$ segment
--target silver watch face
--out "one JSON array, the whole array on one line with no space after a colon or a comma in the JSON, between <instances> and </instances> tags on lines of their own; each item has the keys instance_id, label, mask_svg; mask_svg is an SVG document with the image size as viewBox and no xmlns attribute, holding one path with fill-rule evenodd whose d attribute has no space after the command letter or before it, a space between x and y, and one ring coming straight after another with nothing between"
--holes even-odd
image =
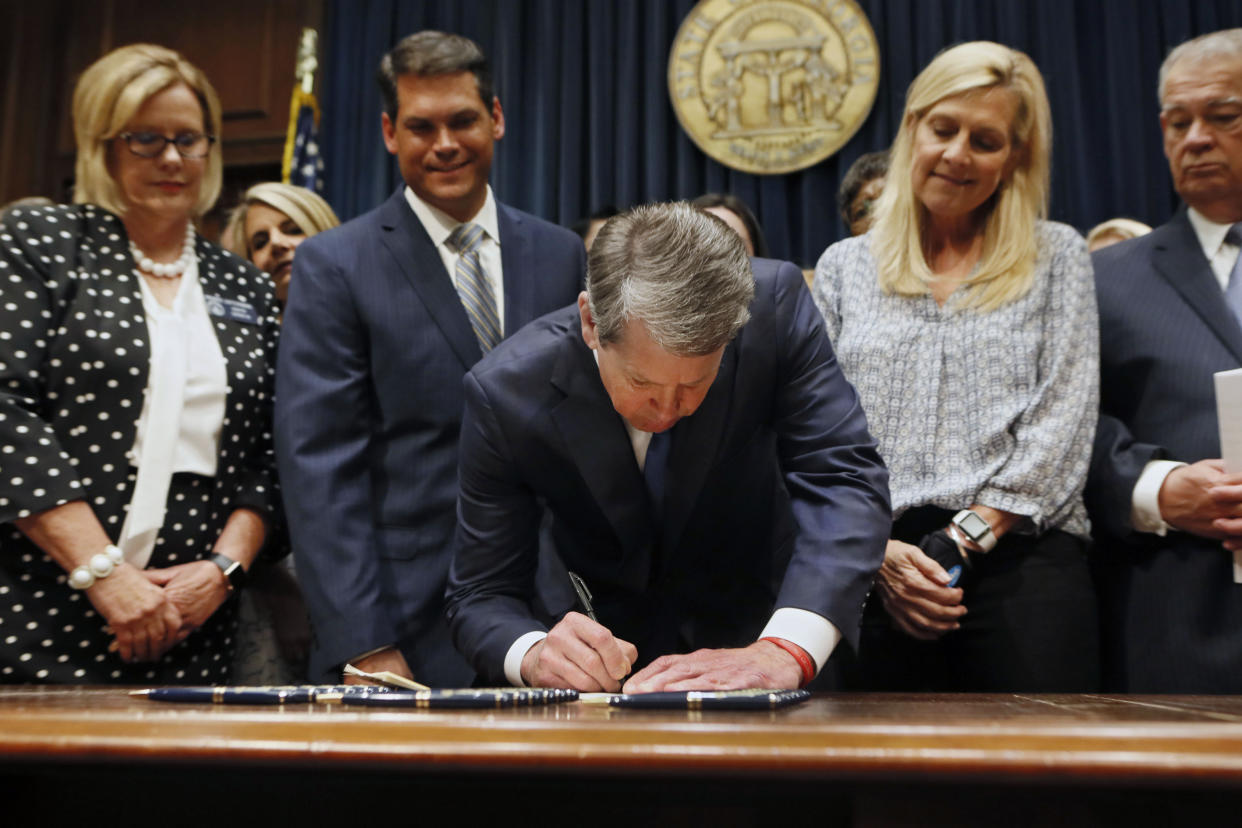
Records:
<instances>
[{"instance_id":1,"label":"silver watch face","mask_svg":"<svg viewBox=\"0 0 1242 828\"><path fill-rule=\"evenodd\" d=\"M990 529L990 525L982 518L974 512L965 512L956 522L959 527L965 532L972 541L977 541L981 538L986 537Z\"/></svg>"}]
</instances>

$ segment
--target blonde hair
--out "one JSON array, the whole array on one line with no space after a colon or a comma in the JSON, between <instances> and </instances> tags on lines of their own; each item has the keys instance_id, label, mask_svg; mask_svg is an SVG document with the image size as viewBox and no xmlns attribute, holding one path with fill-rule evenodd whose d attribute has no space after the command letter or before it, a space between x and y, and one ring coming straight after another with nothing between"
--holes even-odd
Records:
<instances>
[{"instance_id":1,"label":"blonde hair","mask_svg":"<svg viewBox=\"0 0 1242 828\"><path fill-rule=\"evenodd\" d=\"M1050 168L1051 122L1050 109L1041 73L1026 54L997 43L976 41L943 50L909 86L903 120L891 150L890 174L877 206L877 217L871 236L881 289L903 296L925 296L935 278L925 259L922 242L928 213L915 195L911 178L914 136L922 117L941 100L971 92L1002 88L1011 92L1017 105L1011 130L1013 169L981 209L987 211L981 256L977 268L967 279L967 305L988 311L1024 296L1033 283L1037 253L1036 224L1047 215Z\"/></svg>"},{"instance_id":2,"label":"blonde hair","mask_svg":"<svg viewBox=\"0 0 1242 828\"><path fill-rule=\"evenodd\" d=\"M1129 240L1150 233L1152 229L1149 225L1137 220L1122 217L1118 217L1102 222L1091 229L1086 238L1088 249L1093 249L1093 245L1104 236L1116 236L1120 240Z\"/></svg>"},{"instance_id":3,"label":"blonde hair","mask_svg":"<svg viewBox=\"0 0 1242 828\"><path fill-rule=\"evenodd\" d=\"M294 221L307 237L340 225L340 221L328 203L316 193L302 187L276 182L265 182L254 185L247 190L240 204L232 210L221 237L221 244L230 251L249 260L251 256L250 241L245 232L245 222L250 206L257 204L264 204L282 213Z\"/></svg>"},{"instance_id":4,"label":"blonde hair","mask_svg":"<svg viewBox=\"0 0 1242 828\"><path fill-rule=\"evenodd\" d=\"M195 95L203 108L205 133L216 137L209 150L195 213L196 217L205 214L216 201L222 185L221 106L217 94L203 73L175 51L153 44L132 44L113 50L87 68L76 85L73 98L73 122L77 149L74 199L75 203L93 203L120 215L126 213L127 205L108 165L109 145L150 97L174 85L185 84Z\"/></svg>"}]
</instances>

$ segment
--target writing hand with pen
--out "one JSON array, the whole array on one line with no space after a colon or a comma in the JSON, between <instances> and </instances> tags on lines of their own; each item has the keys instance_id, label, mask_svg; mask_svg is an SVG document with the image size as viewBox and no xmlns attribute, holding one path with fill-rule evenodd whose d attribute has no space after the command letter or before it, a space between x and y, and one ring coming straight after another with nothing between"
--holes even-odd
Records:
<instances>
[{"instance_id":1,"label":"writing hand with pen","mask_svg":"<svg viewBox=\"0 0 1242 828\"><path fill-rule=\"evenodd\" d=\"M570 572L569 577L585 614L571 611L554 626L546 638L532 646L524 656L521 667L522 678L528 686L572 688L583 692L618 691L622 680L629 674L637 657L637 649L632 643L616 637L605 627L598 623L592 604L592 596L584 581L576 573Z\"/></svg>"},{"instance_id":2,"label":"writing hand with pen","mask_svg":"<svg viewBox=\"0 0 1242 828\"><path fill-rule=\"evenodd\" d=\"M584 692L615 692L621 689L621 682L630 672L637 657L637 648L632 643L616 637L605 627L580 613L570 612L548 632L548 636L530 648L523 658L521 670L523 679L528 686L572 688Z\"/></svg>"},{"instance_id":3,"label":"writing hand with pen","mask_svg":"<svg viewBox=\"0 0 1242 828\"><path fill-rule=\"evenodd\" d=\"M547 637L530 648L523 658L521 673L528 686L568 687L584 692L614 692L639 693L665 691L762 688L781 689L800 687L805 679L800 664L786 648L763 639L743 648L700 650L691 653L662 656L624 682L637 658L637 649L632 643L616 637L595 619L590 593L582 579L571 571L570 578L585 614L570 611L549 633Z\"/></svg>"}]
</instances>

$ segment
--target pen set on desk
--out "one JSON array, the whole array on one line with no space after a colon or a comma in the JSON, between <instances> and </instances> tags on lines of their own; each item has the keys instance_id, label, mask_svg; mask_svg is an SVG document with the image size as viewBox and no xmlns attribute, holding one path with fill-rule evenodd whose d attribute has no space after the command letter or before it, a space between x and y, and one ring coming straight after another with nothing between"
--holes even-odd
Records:
<instances>
[{"instance_id":1,"label":"pen set on desk","mask_svg":"<svg viewBox=\"0 0 1242 828\"><path fill-rule=\"evenodd\" d=\"M707 710L768 710L808 700L811 694L805 690L765 690L685 691L630 694L618 693L582 693L568 689L528 688L477 688L409 690L363 685L304 685L300 686L213 687L208 686L164 687L132 691L132 695L160 702L225 704L230 705L281 705L315 703L338 703L357 706L438 709L479 709L550 705L575 701L621 708Z\"/></svg>"},{"instance_id":2,"label":"pen set on desk","mask_svg":"<svg viewBox=\"0 0 1242 828\"><path fill-rule=\"evenodd\" d=\"M368 673L346 663L344 670L347 674L378 683L370 685L318 685L243 687L223 687L201 686L156 688L134 691L132 695L165 702L266 705L309 703L330 703L374 707L397 707L431 709L474 709L548 705L575 701L626 708L705 710L766 710L789 705L811 698L807 690L765 690L685 691L630 694L620 693L583 693L570 689L524 688L487 688L433 689L392 672ZM585 614L598 623L592 603L593 596L582 578L574 572L567 573Z\"/></svg>"},{"instance_id":3,"label":"pen set on desk","mask_svg":"<svg viewBox=\"0 0 1242 828\"><path fill-rule=\"evenodd\" d=\"M481 688L408 690L366 685L306 685L300 686L214 687L210 686L166 687L134 691L130 694L161 702L254 705L281 705L311 703L339 703L350 705L426 708L461 708L472 709L546 705L577 700L579 694L575 690L522 688Z\"/></svg>"}]
</instances>

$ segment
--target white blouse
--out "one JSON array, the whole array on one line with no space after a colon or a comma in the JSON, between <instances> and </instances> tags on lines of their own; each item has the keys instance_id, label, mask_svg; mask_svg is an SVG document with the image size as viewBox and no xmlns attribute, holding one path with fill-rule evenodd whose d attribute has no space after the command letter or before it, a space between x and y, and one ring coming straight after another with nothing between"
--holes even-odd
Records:
<instances>
[{"instance_id":1,"label":"white blouse","mask_svg":"<svg viewBox=\"0 0 1242 828\"><path fill-rule=\"evenodd\" d=\"M216 474L220 438L225 412L227 381L225 360L209 317L195 259L183 274L171 309L158 303L145 278L139 277L152 357L160 350L171 325L184 325L188 340L188 354L185 391L178 438L171 468L173 473L188 472L210 477ZM153 358L142 412L138 422L135 443L128 457L132 465L137 466L150 419L166 414L151 410L154 363Z\"/></svg>"}]
</instances>

